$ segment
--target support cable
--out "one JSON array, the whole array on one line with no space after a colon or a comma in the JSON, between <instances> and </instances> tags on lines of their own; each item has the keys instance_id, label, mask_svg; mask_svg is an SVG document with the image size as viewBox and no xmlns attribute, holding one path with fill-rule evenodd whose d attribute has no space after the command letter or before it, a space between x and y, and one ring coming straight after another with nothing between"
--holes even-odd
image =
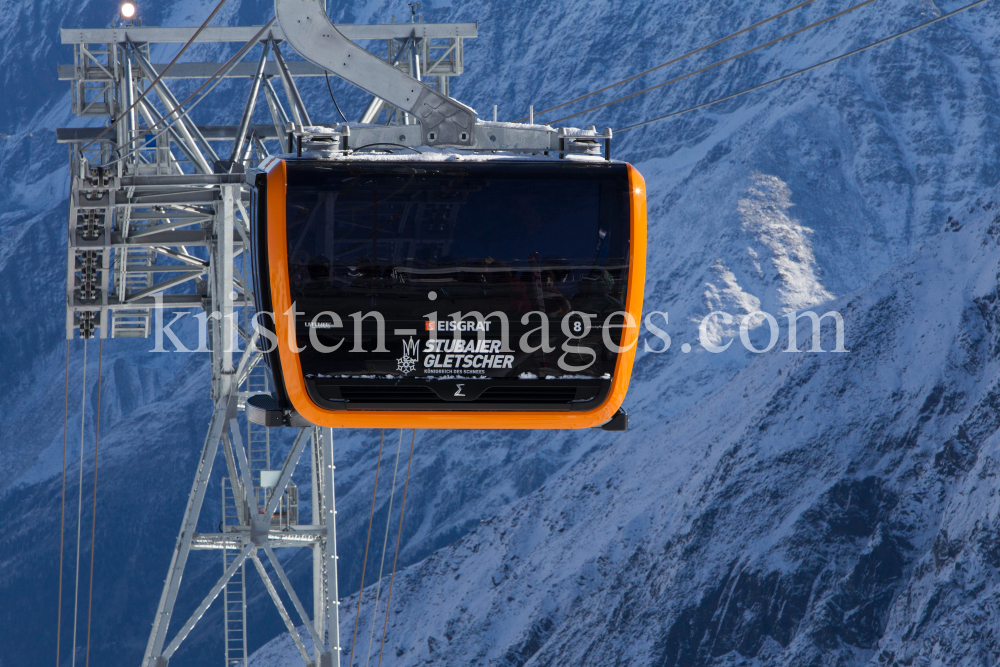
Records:
<instances>
[{"instance_id":1,"label":"support cable","mask_svg":"<svg viewBox=\"0 0 1000 667\"><path fill-rule=\"evenodd\" d=\"M411 445L402 501L401 506L396 544L389 589L386 605L385 618L380 648L379 661L377 667L381 667L381 664L385 646L385 639L387 628L394 581L400 545L406 502L414 449L416 429L414 429L411 441Z\"/></svg>"},{"instance_id":2,"label":"support cable","mask_svg":"<svg viewBox=\"0 0 1000 667\"><path fill-rule=\"evenodd\" d=\"M87 626L85 667L89 667L93 590L97 512L98 472L99 439L100 431L101 397L101 388L103 353L103 336L99 341L99 357L97 387L97 396L95 426L94 480L93 481L92 527L91 542L91 553L89 579Z\"/></svg>"},{"instance_id":3,"label":"support cable","mask_svg":"<svg viewBox=\"0 0 1000 667\"><path fill-rule=\"evenodd\" d=\"M67 450L68 420L69 355L70 342L67 338L66 343L65 367L64 418L64 436L62 466L62 482L61 507L59 564L58 577L59 575L57 612L56 667L60 667L62 604L63 582L64 548L65 520L66 496L66 472Z\"/></svg>"},{"instance_id":4,"label":"support cable","mask_svg":"<svg viewBox=\"0 0 1000 667\"><path fill-rule=\"evenodd\" d=\"M344 122L348 122L345 115L342 111L334 96L330 82L329 76L329 72L325 70L326 81L330 96L333 103Z\"/></svg>"},{"instance_id":5,"label":"support cable","mask_svg":"<svg viewBox=\"0 0 1000 667\"><path fill-rule=\"evenodd\" d=\"M73 637L71 667L75 667L77 650L77 636L79 601L79 585L81 538L82 506L83 462L86 404L87 339L84 337L83 358L83 367L81 405L81 429L79 463L78 497L77 537L76 548L75 585L73 620Z\"/></svg>"},{"instance_id":6,"label":"support cable","mask_svg":"<svg viewBox=\"0 0 1000 667\"><path fill-rule=\"evenodd\" d=\"M371 653L378 610L377 608L380 597L380 590L383 573L384 563L391 520L395 486L397 478L399 460L400 458L403 429L399 429L399 438L397 446L397 451L392 482L390 488L390 495L387 513L386 526L380 563L379 575L377 581L376 596L373 609L373 618L370 630L369 644L364 667L368 667Z\"/></svg>"},{"instance_id":7,"label":"support cable","mask_svg":"<svg viewBox=\"0 0 1000 667\"><path fill-rule=\"evenodd\" d=\"M863 1L846 9L826 17L818 21L776 38L767 42L724 59L661 83L584 110L563 117L549 122L553 124L561 122L577 116L601 109L680 81L743 57L757 51L768 47L806 31L869 5L877 0L863 0Z\"/></svg>"},{"instance_id":8,"label":"support cable","mask_svg":"<svg viewBox=\"0 0 1000 667\"><path fill-rule=\"evenodd\" d=\"M171 61L158 75L148 88L146 88L136 101L116 119L99 135L81 148L79 151L82 157L84 150L98 141L109 132L117 126L117 124L142 102L150 90L164 77L166 73L178 60L188 48L208 25L208 24L221 9L227 0L221 0L215 8L187 42L182 47Z\"/></svg>"},{"instance_id":9,"label":"support cable","mask_svg":"<svg viewBox=\"0 0 1000 667\"><path fill-rule=\"evenodd\" d=\"M384 442L385 430L384 427L381 432L381 437L376 469L375 484L373 490L370 517L362 568L361 579L357 605L357 616L352 638L351 652L348 663L348 667L353 667L353 658L356 642L356 638L361 612L361 604L364 586L364 580L374 513L381 457Z\"/></svg>"},{"instance_id":10,"label":"support cable","mask_svg":"<svg viewBox=\"0 0 1000 667\"><path fill-rule=\"evenodd\" d=\"M805 1L781 12L720 39L656 66L634 75L568 101L534 113L536 117L554 110L585 99L618 86L624 84L702 52L755 29L809 4L815 0L805 0ZM528 120L527 116L513 121L519 123Z\"/></svg>"},{"instance_id":11,"label":"support cable","mask_svg":"<svg viewBox=\"0 0 1000 667\"><path fill-rule=\"evenodd\" d=\"M615 130L615 132L622 132L646 125L723 102L789 79L870 49L881 45L963 12L988 1L989 0L979 0L908 29L854 50L813 65L729 95L655 118L631 125Z\"/></svg>"}]
</instances>

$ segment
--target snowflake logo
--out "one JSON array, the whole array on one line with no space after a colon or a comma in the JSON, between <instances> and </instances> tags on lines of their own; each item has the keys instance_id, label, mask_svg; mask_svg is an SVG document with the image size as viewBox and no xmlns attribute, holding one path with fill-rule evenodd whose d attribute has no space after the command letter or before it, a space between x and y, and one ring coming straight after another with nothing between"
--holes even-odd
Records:
<instances>
[{"instance_id":1,"label":"snowflake logo","mask_svg":"<svg viewBox=\"0 0 1000 667\"><path fill-rule=\"evenodd\" d=\"M397 370L403 374L407 374L415 370L417 359L408 356L404 354L404 356L397 360Z\"/></svg>"},{"instance_id":2,"label":"snowflake logo","mask_svg":"<svg viewBox=\"0 0 1000 667\"><path fill-rule=\"evenodd\" d=\"M403 356L397 360L397 370L405 375L415 370L419 357L419 342L410 337L408 341L403 341Z\"/></svg>"}]
</instances>

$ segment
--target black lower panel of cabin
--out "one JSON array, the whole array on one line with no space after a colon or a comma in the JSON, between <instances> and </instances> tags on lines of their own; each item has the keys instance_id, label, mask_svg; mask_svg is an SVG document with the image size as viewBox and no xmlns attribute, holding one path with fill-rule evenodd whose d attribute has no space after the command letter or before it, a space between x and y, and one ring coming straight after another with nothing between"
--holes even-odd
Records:
<instances>
[{"instance_id":1,"label":"black lower panel of cabin","mask_svg":"<svg viewBox=\"0 0 1000 667\"><path fill-rule=\"evenodd\" d=\"M435 380L430 382L409 380L394 381L355 379L306 379L306 385L311 397L320 407L330 410L397 410L538 411L584 411L599 407L607 397L611 384L609 380Z\"/></svg>"}]
</instances>

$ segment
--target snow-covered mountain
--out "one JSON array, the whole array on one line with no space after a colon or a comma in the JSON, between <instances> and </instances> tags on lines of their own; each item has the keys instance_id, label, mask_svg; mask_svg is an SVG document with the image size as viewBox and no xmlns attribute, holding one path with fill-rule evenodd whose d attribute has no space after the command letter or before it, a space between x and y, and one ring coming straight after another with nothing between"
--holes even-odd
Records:
<instances>
[{"instance_id":1,"label":"snow-covered mountain","mask_svg":"<svg viewBox=\"0 0 1000 667\"><path fill-rule=\"evenodd\" d=\"M482 523L471 533L397 576L386 646L387 664L563 665L568 664L719 665L995 665L1000 627L1000 533L995 478L1000 468L998 372L1000 368L1000 206L973 206L954 227L937 235L866 288L834 302L858 333L848 338L849 354L811 355L775 351L754 360L720 388L666 425L646 422L606 447L591 451L566 472ZM288 638L278 639L256 655L267 664L296 664ZM360 651L367 651L371 611L361 615ZM350 631L356 608L347 605L343 625ZM655 399L655 392L645 392L638 406ZM379 610L375 651L384 621Z\"/></svg>"},{"instance_id":2,"label":"snow-covered mountain","mask_svg":"<svg viewBox=\"0 0 1000 667\"><path fill-rule=\"evenodd\" d=\"M633 420L629 433L418 432L384 664L886 665L989 665L1000 660L995 582L1000 565L997 508L998 236L1000 13L989 4L855 58L721 105L617 136L614 152L643 171L650 195L650 249L645 310L668 311L672 346L663 354L640 352L627 405ZM111 3L0 2L5 97L0 112L0 166L9 186L0 192L0 336L4 357L0 382L10 414L0 435L0 509L0 667L54 659L63 393L62 304L67 167L51 128L73 124L65 84L55 81L55 65L72 57L58 42L58 27L105 25L115 9ZM96 665L139 662L208 417L207 368L198 355L150 355L148 342L109 341L104 349L98 535L91 659ZM478 21L480 38L466 42L466 71L451 92L483 113L498 103L501 120L512 120L665 61L787 8L778 2L438 2L423 2L424 21ZM570 122L615 128L724 95L878 39L960 6L958 2L882 0L723 67ZM358 590L379 433L351 431L336 440L341 591ZM845 9L845 0L818 0L775 22L593 101L672 78ZM786 354L786 312L813 308L843 313L850 353ZM69 662L82 344L71 343L68 519L62 658ZM759 309L776 314L783 336L773 351L757 357L739 343L738 318ZM213 608L173 661L209 665L221 662L220 614ZM190 0L141 8L146 25L197 25L215 3ZM406 3L331 3L334 21L368 23L408 16ZM182 618L222 569L217 554L196 554L186 578ZM697 321L714 309L732 313L737 323L708 332L716 342L736 338L726 353L710 354L699 345ZM254 649L283 631L258 585L250 632ZM266 0L230 0L220 22L259 25L272 11ZM236 122L243 88L235 81L231 100L196 110L198 122ZM84 499L91 491L95 392L89 384L85 432ZM298 664L290 642L280 637L257 653L256 661ZM325 86L316 81L303 89L313 117L333 116ZM374 533L386 530L389 476L382 468ZM367 591L354 659L367 651L373 595ZM339 82L334 87L349 116L359 114L366 99ZM349 652L356 604L346 599L341 622ZM309 559L291 557L286 566L300 584L308 577ZM216 525L218 491L203 512L205 531ZM374 585L381 549L372 548L365 582ZM97 344L88 346L90 382L97 373ZM220 55L200 46L192 59Z\"/></svg>"}]
</instances>

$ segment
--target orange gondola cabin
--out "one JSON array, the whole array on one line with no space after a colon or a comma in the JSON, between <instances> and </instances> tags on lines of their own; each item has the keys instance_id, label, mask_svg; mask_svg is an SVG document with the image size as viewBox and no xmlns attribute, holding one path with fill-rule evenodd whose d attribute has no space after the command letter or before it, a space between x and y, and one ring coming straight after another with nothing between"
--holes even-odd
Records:
<instances>
[{"instance_id":1,"label":"orange gondola cabin","mask_svg":"<svg viewBox=\"0 0 1000 667\"><path fill-rule=\"evenodd\" d=\"M620 409L628 387L638 335L645 269L646 235L644 179L630 164L598 159L464 158L438 154L412 155L356 154L344 159L285 156L270 158L250 172L253 263L261 348L274 379L273 406L288 418L330 427L495 428L624 428L628 419Z\"/></svg>"}]
</instances>

